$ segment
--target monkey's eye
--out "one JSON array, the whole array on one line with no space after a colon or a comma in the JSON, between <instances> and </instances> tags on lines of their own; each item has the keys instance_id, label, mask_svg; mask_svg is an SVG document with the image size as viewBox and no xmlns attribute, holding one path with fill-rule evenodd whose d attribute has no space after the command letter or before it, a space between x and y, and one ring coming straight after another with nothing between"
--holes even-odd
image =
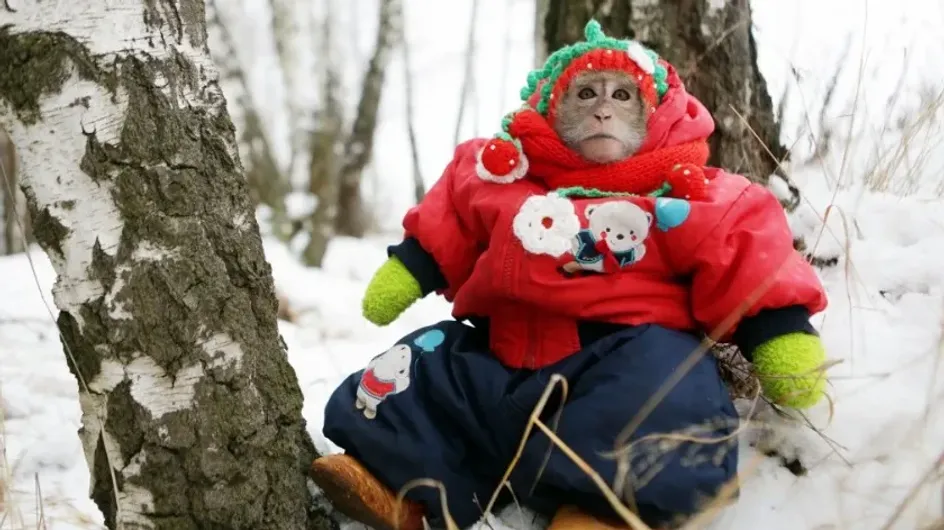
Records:
<instances>
[{"instance_id":1,"label":"monkey's eye","mask_svg":"<svg viewBox=\"0 0 944 530\"><path fill-rule=\"evenodd\" d=\"M617 100L623 101L627 101L632 98L630 92L624 89L617 89L613 94L613 98Z\"/></svg>"},{"instance_id":2,"label":"monkey's eye","mask_svg":"<svg viewBox=\"0 0 944 530\"><path fill-rule=\"evenodd\" d=\"M580 99L590 99L596 96L595 92L592 88L586 87L577 92Z\"/></svg>"}]
</instances>

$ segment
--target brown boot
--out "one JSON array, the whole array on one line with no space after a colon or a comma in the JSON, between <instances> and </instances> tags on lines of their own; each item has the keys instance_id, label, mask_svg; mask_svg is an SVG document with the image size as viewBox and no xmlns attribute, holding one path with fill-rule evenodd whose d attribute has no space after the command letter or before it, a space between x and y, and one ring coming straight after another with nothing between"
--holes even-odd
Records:
<instances>
[{"instance_id":1,"label":"brown boot","mask_svg":"<svg viewBox=\"0 0 944 530\"><path fill-rule=\"evenodd\" d=\"M423 507L419 503L405 499L400 506L398 525L395 517L397 501L396 494L377 479L352 457L344 454L333 454L316 459L311 466L310 475L334 507L352 519L377 530L423 530Z\"/></svg>"},{"instance_id":2,"label":"brown boot","mask_svg":"<svg viewBox=\"0 0 944 530\"><path fill-rule=\"evenodd\" d=\"M566 505L559 508L547 530L628 530L630 527L621 522L605 522L581 511L577 507Z\"/></svg>"}]
</instances>

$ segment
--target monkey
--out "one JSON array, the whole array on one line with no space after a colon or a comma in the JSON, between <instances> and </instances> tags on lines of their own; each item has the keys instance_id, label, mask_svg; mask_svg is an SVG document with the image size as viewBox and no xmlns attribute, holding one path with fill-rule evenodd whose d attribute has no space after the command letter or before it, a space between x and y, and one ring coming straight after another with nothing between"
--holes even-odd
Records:
<instances>
[{"instance_id":1,"label":"monkey","mask_svg":"<svg viewBox=\"0 0 944 530\"><path fill-rule=\"evenodd\" d=\"M565 144L590 162L605 164L622 160L636 153L642 145L646 136L648 114L645 103L636 84L629 76L622 72L606 70L581 73L577 76L565 92L559 104L554 129Z\"/></svg>"}]
</instances>

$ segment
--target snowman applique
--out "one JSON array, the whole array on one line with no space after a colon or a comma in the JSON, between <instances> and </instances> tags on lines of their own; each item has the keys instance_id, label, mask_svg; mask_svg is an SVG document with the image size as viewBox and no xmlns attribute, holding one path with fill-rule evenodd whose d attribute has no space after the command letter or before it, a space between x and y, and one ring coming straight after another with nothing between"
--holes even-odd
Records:
<instances>
[{"instance_id":1,"label":"snowman applique","mask_svg":"<svg viewBox=\"0 0 944 530\"><path fill-rule=\"evenodd\" d=\"M613 273L640 261L645 256L646 248L644 241L648 237L652 219L652 215L630 201L620 200L591 205L584 211L589 227L578 232L572 242L573 260L563 265L563 270L572 273L582 270L597 272Z\"/></svg>"},{"instance_id":2,"label":"snowman applique","mask_svg":"<svg viewBox=\"0 0 944 530\"><path fill-rule=\"evenodd\" d=\"M362 410L365 417L371 419L376 417L378 405L387 397L402 392L410 386L410 366L412 358L412 351L410 347L402 344L398 344L372 359L362 375L357 390L355 404L358 410Z\"/></svg>"}]
</instances>

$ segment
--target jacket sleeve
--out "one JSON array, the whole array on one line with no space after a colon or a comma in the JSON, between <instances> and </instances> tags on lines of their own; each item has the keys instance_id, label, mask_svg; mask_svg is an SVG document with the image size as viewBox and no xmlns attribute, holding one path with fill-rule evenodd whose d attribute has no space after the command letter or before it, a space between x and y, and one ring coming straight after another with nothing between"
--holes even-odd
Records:
<instances>
[{"instance_id":1,"label":"jacket sleeve","mask_svg":"<svg viewBox=\"0 0 944 530\"><path fill-rule=\"evenodd\" d=\"M749 357L758 343L792 331L815 332L808 321L809 316L826 308L827 296L814 270L793 247L793 238L782 207L770 190L751 183L743 190L717 224L697 246L693 254L692 283L692 309L695 318L708 334L717 340L729 342L733 339L748 349L744 353Z\"/></svg>"},{"instance_id":2,"label":"jacket sleeve","mask_svg":"<svg viewBox=\"0 0 944 530\"><path fill-rule=\"evenodd\" d=\"M487 238L480 223L476 222L468 208L470 194L475 182L465 182L474 177L475 151L476 146L470 141L458 147L453 159L447 166L438 180L428 191L421 202L410 209L403 218L404 238L402 242L388 248L388 254L398 258L418 281L424 296L434 291L444 294L449 301L468 278L484 246L481 242Z\"/></svg>"}]
</instances>

